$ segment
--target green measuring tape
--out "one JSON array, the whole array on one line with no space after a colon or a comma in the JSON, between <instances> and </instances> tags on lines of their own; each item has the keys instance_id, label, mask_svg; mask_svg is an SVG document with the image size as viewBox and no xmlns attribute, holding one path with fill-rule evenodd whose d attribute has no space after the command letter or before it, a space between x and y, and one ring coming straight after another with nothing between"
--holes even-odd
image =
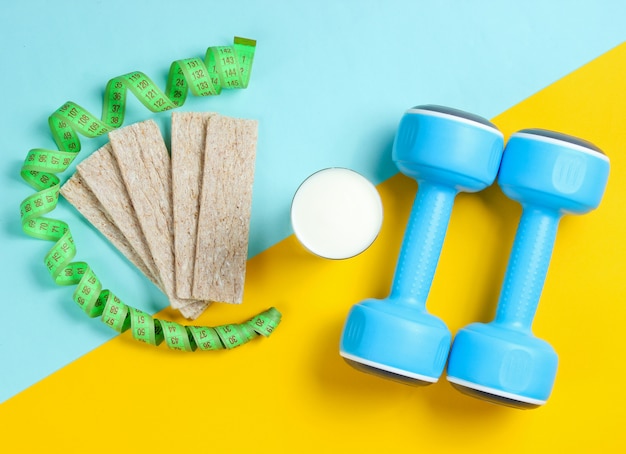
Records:
<instances>
[{"instance_id":1,"label":"green measuring tape","mask_svg":"<svg viewBox=\"0 0 626 454\"><path fill-rule=\"evenodd\" d=\"M241 324L231 324L213 327L184 326L175 322L157 319L146 313L125 304L109 290L103 288L99 279L87 263L73 260L76 255L76 248L67 222L45 216L57 206L60 186L59 174L67 169L81 149L79 134L93 139L123 125L128 91L152 112L163 112L183 105L189 91L196 96L218 95L222 89L246 88L249 81L256 45L254 40L235 37L233 46L218 46L208 48L204 59L192 58L177 60L171 64L165 90L161 90L148 76L141 72L133 72L111 79L106 86L101 119L71 101L64 104L49 117L48 123L55 142L59 150L35 149L30 150L21 169L21 177L37 191L22 202L20 206L22 229L28 236L56 242L45 257L44 261L55 283L59 285L77 285L72 298L89 317L101 317L103 322L120 333L130 328L134 339L157 346L164 340L170 349L187 351L232 348L242 345L259 335L269 336L280 322L281 314L274 307Z\"/></svg>"}]
</instances>

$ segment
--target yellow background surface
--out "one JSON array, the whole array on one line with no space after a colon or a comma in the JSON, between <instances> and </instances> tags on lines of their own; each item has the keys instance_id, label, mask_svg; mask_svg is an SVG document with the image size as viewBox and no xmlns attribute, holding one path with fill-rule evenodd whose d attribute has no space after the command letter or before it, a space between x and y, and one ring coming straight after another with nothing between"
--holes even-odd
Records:
<instances>
[{"instance_id":1,"label":"yellow background surface","mask_svg":"<svg viewBox=\"0 0 626 454\"><path fill-rule=\"evenodd\" d=\"M149 452L313 452L425 452L524 452L551 449L561 452L615 452L625 445L626 397L624 389L624 327L626 323L626 248L623 238L626 222L626 91L622 80L626 66L626 45L622 45L493 119L507 137L518 129L536 127L553 129L586 138L605 150L611 161L611 173L606 195L598 211L562 220L534 328L535 334L551 343L561 358L554 391L546 406L525 412L491 404L458 393L443 379L428 388L412 388L350 369L338 355L338 344L344 318L352 305L365 298L387 296L403 232L417 185L401 174L379 185L386 215L378 241L362 255L347 261L329 261L309 255L292 236L249 261L244 306L214 306L197 322L210 325L241 321L273 305L283 313L283 322L270 339L258 339L234 351L182 353L136 343L128 334L121 335L0 405L0 452ZM453 333L469 322L491 320L521 209L494 186L479 194L458 196L427 307L446 322ZM176 319L167 309L158 317Z\"/></svg>"}]
</instances>

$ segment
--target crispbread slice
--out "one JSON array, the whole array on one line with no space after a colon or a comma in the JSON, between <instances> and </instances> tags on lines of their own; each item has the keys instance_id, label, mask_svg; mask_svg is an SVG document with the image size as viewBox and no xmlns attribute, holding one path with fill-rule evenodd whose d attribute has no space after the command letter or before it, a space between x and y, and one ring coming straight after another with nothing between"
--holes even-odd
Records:
<instances>
[{"instance_id":1,"label":"crispbread slice","mask_svg":"<svg viewBox=\"0 0 626 454\"><path fill-rule=\"evenodd\" d=\"M110 219L97 198L84 183L80 174L77 171L72 177L67 180L60 190L65 199L71 204L97 229L132 263L147 277L156 285L159 286L158 281L142 258L137 253L133 247L114 222Z\"/></svg>"},{"instance_id":2,"label":"crispbread slice","mask_svg":"<svg viewBox=\"0 0 626 454\"><path fill-rule=\"evenodd\" d=\"M92 154L77 166L77 173L80 179L97 199L107 216L117 227L135 252L140 258L152 276L160 283L157 270L147 245L144 239L139 222L136 216L129 196L127 192L113 156L110 144L106 144ZM159 287L163 289L161 283Z\"/></svg>"},{"instance_id":3,"label":"crispbread slice","mask_svg":"<svg viewBox=\"0 0 626 454\"><path fill-rule=\"evenodd\" d=\"M208 301L184 300L177 297L175 293L172 214L171 201L171 176L170 159L159 128L153 120L146 120L109 133L111 149L131 201L145 239L157 269L157 275L172 306L180 310L186 316L196 317L209 303Z\"/></svg>"},{"instance_id":4,"label":"crispbread slice","mask_svg":"<svg viewBox=\"0 0 626 454\"><path fill-rule=\"evenodd\" d=\"M207 127L209 118L216 114L212 113L182 112L172 112L171 138L172 200L174 237L175 281L176 295L180 298L188 299L192 297L192 288L196 247L197 226L199 211L199 196L201 184L205 145L207 136Z\"/></svg>"},{"instance_id":5,"label":"crispbread slice","mask_svg":"<svg viewBox=\"0 0 626 454\"><path fill-rule=\"evenodd\" d=\"M194 298L233 303L238 303L242 301L248 249L250 213L251 209L258 122L254 120L245 120L213 115L209 120L201 191L192 294Z\"/></svg>"}]
</instances>

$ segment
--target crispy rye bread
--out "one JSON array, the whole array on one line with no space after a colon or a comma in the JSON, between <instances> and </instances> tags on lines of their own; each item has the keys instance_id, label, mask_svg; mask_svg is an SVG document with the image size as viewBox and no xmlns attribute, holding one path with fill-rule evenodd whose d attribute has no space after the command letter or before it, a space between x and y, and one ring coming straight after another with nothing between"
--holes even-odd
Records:
<instances>
[{"instance_id":1,"label":"crispy rye bread","mask_svg":"<svg viewBox=\"0 0 626 454\"><path fill-rule=\"evenodd\" d=\"M171 139L172 199L174 238L175 273L175 282L176 294L179 298L188 299L192 297L192 290L197 230L199 211L199 196L201 185L205 146L207 139L207 126L209 120L215 113L177 112L172 112Z\"/></svg>"},{"instance_id":2,"label":"crispy rye bread","mask_svg":"<svg viewBox=\"0 0 626 454\"><path fill-rule=\"evenodd\" d=\"M144 260L136 251L121 231L108 215L96 197L84 183L80 174L77 171L72 177L67 180L60 190L65 199L71 204L98 230L132 263L147 277L156 285L160 286L156 278L147 265Z\"/></svg>"},{"instance_id":3,"label":"crispy rye bread","mask_svg":"<svg viewBox=\"0 0 626 454\"><path fill-rule=\"evenodd\" d=\"M107 216L119 230L152 275L162 288L154 262L143 236L139 222L136 216L129 196L124 185L121 175L113 157L110 144L106 144L79 164L75 175L88 189L95 197L101 208ZM78 207L79 211L83 211L82 207Z\"/></svg>"},{"instance_id":4,"label":"crispy rye bread","mask_svg":"<svg viewBox=\"0 0 626 454\"><path fill-rule=\"evenodd\" d=\"M258 125L257 121L238 119L221 116L212 116L208 123L206 148L200 196L200 210L198 223L192 297L232 303L241 303L242 299L247 259L255 157Z\"/></svg>"},{"instance_id":5,"label":"crispy rye bread","mask_svg":"<svg viewBox=\"0 0 626 454\"><path fill-rule=\"evenodd\" d=\"M170 158L158 127L154 121L146 120L109 133L111 149L131 201L145 239L157 269L157 275L172 306L180 310L183 315L189 318L196 318L208 305L210 301L184 300L177 297L175 291L173 242L173 224L171 202L171 177Z\"/></svg>"}]
</instances>

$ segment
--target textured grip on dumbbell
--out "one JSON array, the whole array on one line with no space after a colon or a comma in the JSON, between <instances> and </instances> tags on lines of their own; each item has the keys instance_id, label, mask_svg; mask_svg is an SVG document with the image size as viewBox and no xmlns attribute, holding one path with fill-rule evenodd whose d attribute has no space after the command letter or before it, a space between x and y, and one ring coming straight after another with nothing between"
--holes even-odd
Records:
<instances>
[{"instance_id":1,"label":"textured grip on dumbbell","mask_svg":"<svg viewBox=\"0 0 626 454\"><path fill-rule=\"evenodd\" d=\"M552 253L560 216L557 212L526 206L519 223L504 281L496 315L496 323L504 324L523 330L530 330L544 284Z\"/></svg>"},{"instance_id":2,"label":"textured grip on dumbbell","mask_svg":"<svg viewBox=\"0 0 626 454\"><path fill-rule=\"evenodd\" d=\"M445 186L435 185L420 181L416 197L407 226L396 269L390 299L401 299L406 302L413 303L424 308L440 255L450 217L454 199L457 193L455 189Z\"/></svg>"}]
</instances>

